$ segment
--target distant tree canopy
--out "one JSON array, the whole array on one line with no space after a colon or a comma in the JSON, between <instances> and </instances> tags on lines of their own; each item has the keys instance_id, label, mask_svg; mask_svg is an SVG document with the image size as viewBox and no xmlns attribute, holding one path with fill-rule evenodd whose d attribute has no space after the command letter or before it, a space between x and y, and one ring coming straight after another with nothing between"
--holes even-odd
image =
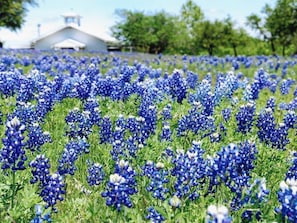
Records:
<instances>
[{"instance_id":1,"label":"distant tree canopy","mask_svg":"<svg viewBox=\"0 0 297 223\"><path fill-rule=\"evenodd\" d=\"M254 14L248 15L246 24L252 29L259 33L257 38L250 36L243 27L238 27L230 16L222 20L216 20L214 21L206 19L202 10L193 0L188 0L181 7L180 15L171 15L163 11L152 14L146 14L140 11L118 10L116 12L120 19L112 28L112 35L117 39L121 41L124 45L133 47L135 50L152 53L201 54L206 53L210 55L231 54L235 55L240 54L286 54L286 50L289 49L290 54L297 53L297 14L297 4L296 0L277 0L274 7L267 4L263 7L261 16Z\"/></svg>"},{"instance_id":2,"label":"distant tree canopy","mask_svg":"<svg viewBox=\"0 0 297 223\"><path fill-rule=\"evenodd\" d=\"M27 7L30 5L35 7L38 3L34 0L1 0L0 7L0 27L4 27L8 28L12 30L16 30L20 28L24 22L27 11Z\"/></svg>"}]
</instances>

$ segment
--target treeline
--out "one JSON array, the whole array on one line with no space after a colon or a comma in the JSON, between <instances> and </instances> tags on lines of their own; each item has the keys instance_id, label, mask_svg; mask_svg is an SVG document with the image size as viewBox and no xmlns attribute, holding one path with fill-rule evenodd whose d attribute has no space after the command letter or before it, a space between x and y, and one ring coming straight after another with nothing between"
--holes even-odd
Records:
<instances>
[{"instance_id":1,"label":"treeline","mask_svg":"<svg viewBox=\"0 0 297 223\"><path fill-rule=\"evenodd\" d=\"M195 55L199 54L220 55L260 55L278 54L281 55L291 55L297 53L297 0L277 0L275 6L266 4L263 8L261 15L253 14L247 17L246 26L251 28L258 34L257 37L253 37L242 27L236 27L236 23L230 16L222 20L216 20L212 21L205 18L204 14L200 7L192 0L188 0L181 8L179 15L172 15L164 11L153 13L146 13L139 11L132 11L123 9L115 11L120 19L111 29L113 37L120 41L124 48L142 52L153 53L188 54Z\"/></svg>"}]
</instances>

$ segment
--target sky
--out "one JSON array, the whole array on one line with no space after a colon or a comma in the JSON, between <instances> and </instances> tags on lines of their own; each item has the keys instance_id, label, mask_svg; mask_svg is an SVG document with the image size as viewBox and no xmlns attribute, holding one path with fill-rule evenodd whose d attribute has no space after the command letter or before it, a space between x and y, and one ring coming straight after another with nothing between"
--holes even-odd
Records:
<instances>
[{"instance_id":1,"label":"sky","mask_svg":"<svg viewBox=\"0 0 297 223\"><path fill-rule=\"evenodd\" d=\"M20 30L16 31L11 31L0 26L0 41L4 42L4 48L20 48L29 47L31 42L38 37L38 24L40 24L40 35L44 36L64 26L64 23L62 15L71 11L82 16L80 28L88 33L95 35L105 40L113 40L110 29L114 25L121 19L114 13L118 9L125 9L133 11L140 11L146 13L152 13L164 11L173 15L180 15L181 7L187 0L36 0L39 6L28 6L27 16L25 18L26 21ZM237 25L245 28L246 17L252 13L261 14L261 10L266 3L274 6L276 0L193 0L202 10L206 18L210 20L218 19L222 20L229 15L234 20Z\"/></svg>"}]
</instances>

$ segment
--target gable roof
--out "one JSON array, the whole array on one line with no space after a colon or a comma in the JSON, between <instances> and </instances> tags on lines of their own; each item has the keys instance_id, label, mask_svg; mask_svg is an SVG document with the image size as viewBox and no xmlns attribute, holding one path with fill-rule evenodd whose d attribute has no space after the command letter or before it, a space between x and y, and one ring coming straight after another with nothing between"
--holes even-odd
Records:
<instances>
[{"instance_id":1,"label":"gable roof","mask_svg":"<svg viewBox=\"0 0 297 223\"><path fill-rule=\"evenodd\" d=\"M52 32L44 35L32 41L32 43L35 43L41 40L46 38L51 35L57 32L59 32L69 28L72 29L74 29L80 32L82 32L86 34L104 42L105 42L107 41L99 37L92 34L88 33L77 27L73 25L66 25L68 26L63 26L63 27Z\"/></svg>"}]
</instances>

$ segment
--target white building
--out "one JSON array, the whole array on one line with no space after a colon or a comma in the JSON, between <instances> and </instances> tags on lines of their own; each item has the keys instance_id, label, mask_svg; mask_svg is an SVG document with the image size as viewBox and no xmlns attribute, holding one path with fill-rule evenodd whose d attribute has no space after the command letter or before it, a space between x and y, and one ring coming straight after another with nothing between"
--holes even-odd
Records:
<instances>
[{"instance_id":1,"label":"white building","mask_svg":"<svg viewBox=\"0 0 297 223\"><path fill-rule=\"evenodd\" d=\"M98 37L85 32L80 28L80 24L81 16L73 13L68 13L63 15L65 24L65 26L52 33L46 35L38 38L31 43L31 47L35 49L42 50L47 50L56 49L54 50L63 49L85 50L87 51L107 51L107 46L106 41Z\"/></svg>"}]
</instances>

